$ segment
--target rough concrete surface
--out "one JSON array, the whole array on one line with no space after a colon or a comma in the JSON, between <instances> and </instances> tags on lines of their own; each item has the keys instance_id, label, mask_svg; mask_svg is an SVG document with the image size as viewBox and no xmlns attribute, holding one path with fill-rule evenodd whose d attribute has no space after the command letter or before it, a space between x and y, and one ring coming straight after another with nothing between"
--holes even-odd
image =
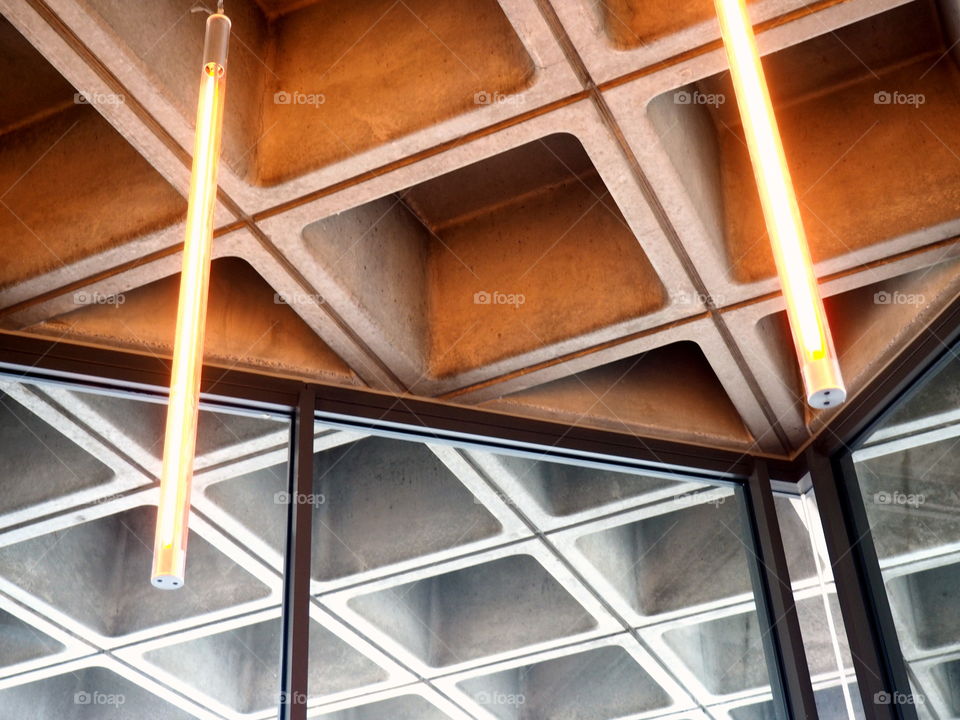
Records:
<instances>
[{"instance_id":1,"label":"rough concrete surface","mask_svg":"<svg viewBox=\"0 0 960 720\"><path fill-rule=\"evenodd\" d=\"M213 304L226 303L208 322L208 362L334 383L358 384L671 439L790 455L830 416L804 410L783 323L756 324L778 310L770 255L710 3L644 6L631 2L505 0L448 4L233 1L228 10L234 21L218 226ZM52 0L44 5L0 1L4 93L0 225L10 260L0 272L0 328L164 355L169 353L169 319L179 255L203 18L184 0L165 0L136 8L113 0ZM750 3L813 253L826 295L872 286L925 297L922 307L889 304L872 311L886 336L904 338L958 292L952 276L926 272L955 254L956 202L957 11L951 3L849 0L800 12L802 2L775 0ZM898 340L875 352L840 350L853 394L897 353ZM673 388L650 365L671 363L677 342L699 345L675 366ZM575 394L594 384L608 397L634 397L636 402L592 402ZM124 294L125 305L77 303L78 290L98 299ZM605 103L583 94L587 81L571 53L577 53ZM652 361L619 377L616 363L642 355ZM293 301L273 308L275 293Z\"/></svg>"}]
</instances>

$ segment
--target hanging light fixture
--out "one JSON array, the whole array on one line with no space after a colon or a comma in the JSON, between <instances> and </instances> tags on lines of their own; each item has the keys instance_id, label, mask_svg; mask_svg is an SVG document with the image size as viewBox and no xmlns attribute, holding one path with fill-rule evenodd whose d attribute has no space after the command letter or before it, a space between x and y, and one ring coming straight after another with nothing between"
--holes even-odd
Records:
<instances>
[{"instance_id":1,"label":"hanging light fixture","mask_svg":"<svg viewBox=\"0 0 960 720\"><path fill-rule=\"evenodd\" d=\"M221 0L217 12L207 17L199 95L175 340L166 428L151 582L156 588L179 589L184 583L190 497L199 410L199 398L217 186L223 117L226 68L231 22L224 14Z\"/></svg>"},{"instance_id":2,"label":"hanging light fixture","mask_svg":"<svg viewBox=\"0 0 960 720\"><path fill-rule=\"evenodd\" d=\"M753 31L744 0L715 0L715 3L746 140L759 192L763 212L786 305L788 318L801 371L807 401L813 408L822 409L840 405L846 399L846 392L819 290L795 192L793 187Z\"/></svg>"}]
</instances>

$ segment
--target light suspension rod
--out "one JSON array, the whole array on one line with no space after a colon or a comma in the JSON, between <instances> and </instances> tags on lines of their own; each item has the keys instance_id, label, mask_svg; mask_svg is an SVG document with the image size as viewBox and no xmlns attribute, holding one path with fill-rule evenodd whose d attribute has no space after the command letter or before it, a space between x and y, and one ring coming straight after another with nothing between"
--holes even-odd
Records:
<instances>
[{"instance_id":1,"label":"light suspension rod","mask_svg":"<svg viewBox=\"0 0 960 720\"><path fill-rule=\"evenodd\" d=\"M227 57L231 23L218 6L218 11L207 18L183 256L183 260L167 416L151 583L157 588L176 589L184 585L191 488L199 409L199 399L217 187L217 179L221 142Z\"/></svg>"},{"instance_id":2,"label":"light suspension rod","mask_svg":"<svg viewBox=\"0 0 960 720\"><path fill-rule=\"evenodd\" d=\"M789 323L800 366L807 401L811 407L821 409L834 407L846 400L846 392L819 290L794 188L792 183L753 31L744 0L715 0L720 25L745 136L759 192L763 212L786 305Z\"/></svg>"}]
</instances>

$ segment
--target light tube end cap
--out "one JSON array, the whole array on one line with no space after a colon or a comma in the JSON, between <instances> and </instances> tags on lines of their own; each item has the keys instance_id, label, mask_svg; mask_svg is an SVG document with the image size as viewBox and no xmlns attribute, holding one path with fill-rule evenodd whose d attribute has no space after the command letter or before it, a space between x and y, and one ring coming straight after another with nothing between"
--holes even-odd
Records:
<instances>
[{"instance_id":1,"label":"light tube end cap","mask_svg":"<svg viewBox=\"0 0 960 720\"><path fill-rule=\"evenodd\" d=\"M226 69L231 29L231 22L227 16L218 13L208 16L206 24L203 57L204 65L213 62Z\"/></svg>"},{"instance_id":2,"label":"light tube end cap","mask_svg":"<svg viewBox=\"0 0 960 720\"><path fill-rule=\"evenodd\" d=\"M156 588L166 590L173 590L180 589L184 584L184 578L176 575L156 575L151 578L151 584Z\"/></svg>"},{"instance_id":3,"label":"light tube end cap","mask_svg":"<svg viewBox=\"0 0 960 720\"><path fill-rule=\"evenodd\" d=\"M155 551L155 561L151 573L151 583L153 587L164 590L177 590L185 585L185 551L180 548L160 545Z\"/></svg>"},{"instance_id":4,"label":"light tube end cap","mask_svg":"<svg viewBox=\"0 0 960 720\"><path fill-rule=\"evenodd\" d=\"M808 397L808 404L813 408L821 410L830 409L843 404L846 399L846 390L842 387L827 387L819 390Z\"/></svg>"}]
</instances>

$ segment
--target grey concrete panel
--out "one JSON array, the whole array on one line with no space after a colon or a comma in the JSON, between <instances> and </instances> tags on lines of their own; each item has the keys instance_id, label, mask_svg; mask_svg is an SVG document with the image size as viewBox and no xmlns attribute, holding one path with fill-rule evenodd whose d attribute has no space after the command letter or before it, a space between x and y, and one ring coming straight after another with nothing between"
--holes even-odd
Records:
<instances>
[{"instance_id":1,"label":"grey concrete panel","mask_svg":"<svg viewBox=\"0 0 960 720\"><path fill-rule=\"evenodd\" d=\"M109 487L116 474L113 470L42 419L36 416L10 396L0 393L0 431L5 447L0 459L0 473L4 479L3 493L0 497L0 515L12 513L83 490Z\"/></svg>"},{"instance_id":2,"label":"grey concrete panel","mask_svg":"<svg viewBox=\"0 0 960 720\"><path fill-rule=\"evenodd\" d=\"M0 610L0 667L5 668L32 660L58 654L65 649L64 645L45 635L37 629L19 618L7 612Z\"/></svg>"},{"instance_id":3,"label":"grey concrete panel","mask_svg":"<svg viewBox=\"0 0 960 720\"><path fill-rule=\"evenodd\" d=\"M898 621L898 628L902 641L906 635L907 652L914 648L921 651L949 648L960 644L960 615L957 611L956 599L960 593L960 563L955 562L896 576L886 581L887 591Z\"/></svg>"},{"instance_id":4,"label":"grey concrete panel","mask_svg":"<svg viewBox=\"0 0 960 720\"><path fill-rule=\"evenodd\" d=\"M352 608L391 636L431 667L444 667L586 632L596 628L596 622L555 578L550 575L533 557L524 554L507 556L489 563L431 577L355 598L351 602Z\"/></svg>"},{"instance_id":5,"label":"grey concrete panel","mask_svg":"<svg viewBox=\"0 0 960 720\"><path fill-rule=\"evenodd\" d=\"M142 654L147 664L160 668L193 688L192 698L204 696L239 713L248 714L273 710L278 701L281 624L276 618L148 651ZM387 672L314 621L310 629L310 691L317 696L333 695L384 682L389 677Z\"/></svg>"},{"instance_id":6,"label":"grey concrete panel","mask_svg":"<svg viewBox=\"0 0 960 720\"><path fill-rule=\"evenodd\" d=\"M517 720L530 717L547 717L559 720L603 720L632 716L666 708L671 704L671 696L655 682L626 650L618 646L609 646L532 665L524 666L463 682L461 686L475 701L501 720Z\"/></svg>"},{"instance_id":7,"label":"grey concrete panel","mask_svg":"<svg viewBox=\"0 0 960 720\"><path fill-rule=\"evenodd\" d=\"M125 678L108 669L97 667L91 667L0 690L0 716L11 719L19 717L58 718L65 720L100 720L107 717L123 720L192 720L197 717L154 695Z\"/></svg>"},{"instance_id":8,"label":"grey concrete panel","mask_svg":"<svg viewBox=\"0 0 960 720\"><path fill-rule=\"evenodd\" d=\"M206 590L172 594L157 593L144 578L149 579L156 512L153 508L144 506L85 523L67 529L0 549L0 578L22 589L99 636L118 638L269 597L272 590L199 535L191 532L187 582Z\"/></svg>"},{"instance_id":9,"label":"grey concrete panel","mask_svg":"<svg viewBox=\"0 0 960 720\"><path fill-rule=\"evenodd\" d=\"M408 695L336 712L313 716L318 720L381 720L381 718L393 718L397 720L448 720L449 716L421 697L414 695Z\"/></svg>"}]
</instances>

